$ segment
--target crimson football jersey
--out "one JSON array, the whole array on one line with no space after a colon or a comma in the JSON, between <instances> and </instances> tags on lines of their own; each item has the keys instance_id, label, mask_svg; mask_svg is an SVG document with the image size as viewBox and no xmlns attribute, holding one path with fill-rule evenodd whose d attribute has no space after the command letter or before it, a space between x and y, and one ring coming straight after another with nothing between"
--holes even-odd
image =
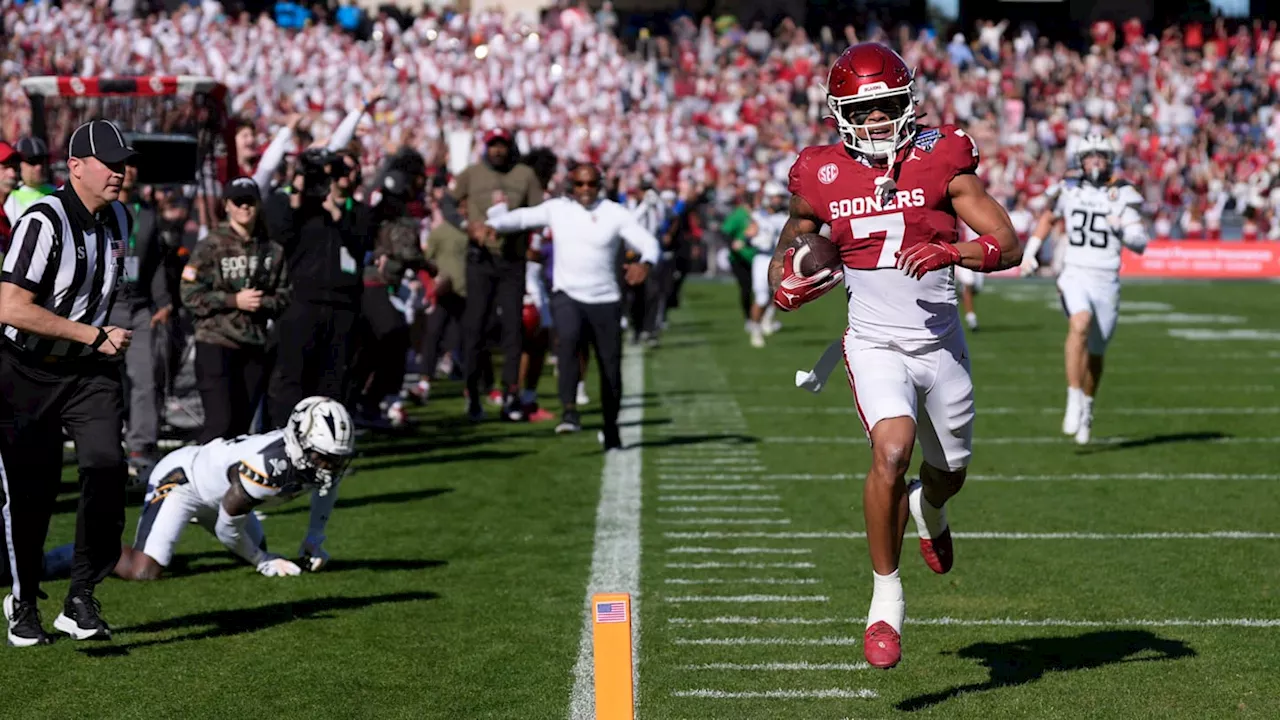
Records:
<instances>
[{"instance_id":1,"label":"crimson football jersey","mask_svg":"<svg viewBox=\"0 0 1280 720\"><path fill-rule=\"evenodd\" d=\"M895 193L884 198L875 183L886 171L851 155L842 144L806 148L790 170L789 190L809 202L822 222L830 227L832 241L839 247L846 267L850 327L862 337L906 348L935 343L958 328L953 276L950 267L929 273L921 280L908 277L896 268L896 255L917 245L930 242L957 243L957 219L949 197L948 186L957 175L976 172L980 156L973 138L955 125L920 128L910 144L899 152Z\"/></svg>"}]
</instances>

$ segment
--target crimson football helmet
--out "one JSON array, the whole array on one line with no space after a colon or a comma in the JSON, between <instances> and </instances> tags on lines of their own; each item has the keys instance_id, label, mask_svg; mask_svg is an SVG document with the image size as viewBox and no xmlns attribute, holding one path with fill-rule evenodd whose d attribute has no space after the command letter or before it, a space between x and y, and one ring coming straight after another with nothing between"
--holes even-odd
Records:
<instances>
[{"instance_id":1,"label":"crimson football helmet","mask_svg":"<svg viewBox=\"0 0 1280 720\"><path fill-rule=\"evenodd\" d=\"M827 103L834 116L844 144L853 151L872 158L888 158L910 142L916 131L916 112L913 89L914 76L900 55L884 45L872 42L853 44L845 50L830 69L827 84ZM891 119L891 135L879 137L872 136L871 129L875 127L877 135L883 131L885 123L867 123L866 118L878 109Z\"/></svg>"}]
</instances>

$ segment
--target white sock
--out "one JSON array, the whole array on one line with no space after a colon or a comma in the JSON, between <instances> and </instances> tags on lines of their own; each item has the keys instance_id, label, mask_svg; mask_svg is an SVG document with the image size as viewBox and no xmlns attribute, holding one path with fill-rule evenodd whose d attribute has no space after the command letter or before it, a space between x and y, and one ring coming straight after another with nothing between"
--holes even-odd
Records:
<instances>
[{"instance_id":1,"label":"white sock","mask_svg":"<svg viewBox=\"0 0 1280 720\"><path fill-rule=\"evenodd\" d=\"M764 311L763 322L766 325L770 325L773 323L776 311L776 307L771 302Z\"/></svg>"},{"instance_id":2,"label":"white sock","mask_svg":"<svg viewBox=\"0 0 1280 720\"><path fill-rule=\"evenodd\" d=\"M537 394L535 390L526 389L526 390L521 391L520 398L522 405L532 405L536 403L537 399Z\"/></svg>"},{"instance_id":3,"label":"white sock","mask_svg":"<svg viewBox=\"0 0 1280 720\"><path fill-rule=\"evenodd\" d=\"M945 514L945 507L939 508L934 506L925 498L921 482L917 480L908 487L909 506L917 527L918 536L923 539L932 539L943 533L947 529L948 525Z\"/></svg>"},{"instance_id":4,"label":"white sock","mask_svg":"<svg viewBox=\"0 0 1280 720\"><path fill-rule=\"evenodd\" d=\"M976 313L970 312L966 313L965 320L968 325L972 326L977 324L977 318Z\"/></svg>"},{"instance_id":5,"label":"white sock","mask_svg":"<svg viewBox=\"0 0 1280 720\"><path fill-rule=\"evenodd\" d=\"M1084 395L1082 390L1080 398L1082 412L1085 414L1091 414L1093 402L1094 398L1092 396Z\"/></svg>"},{"instance_id":6,"label":"white sock","mask_svg":"<svg viewBox=\"0 0 1280 720\"><path fill-rule=\"evenodd\" d=\"M868 616L867 627L881 621L887 622L897 632L901 633L902 626L905 618L905 603L903 590L898 570L894 570L890 575L881 575L873 571L873 595Z\"/></svg>"},{"instance_id":7,"label":"white sock","mask_svg":"<svg viewBox=\"0 0 1280 720\"><path fill-rule=\"evenodd\" d=\"M1068 405L1079 407L1084 396L1082 388L1076 387L1068 387Z\"/></svg>"}]
</instances>

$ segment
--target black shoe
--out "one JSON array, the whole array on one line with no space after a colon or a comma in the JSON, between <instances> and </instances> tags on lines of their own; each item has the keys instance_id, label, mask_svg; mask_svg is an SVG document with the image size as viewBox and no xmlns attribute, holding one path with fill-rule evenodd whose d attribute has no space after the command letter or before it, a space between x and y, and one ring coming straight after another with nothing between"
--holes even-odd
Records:
<instances>
[{"instance_id":1,"label":"black shoe","mask_svg":"<svg viewBox=\"0 0 1280 720\"><path fill-rule=\"evenodd\" d=\"M46 633L42 624L37 604L33 602L28 603L20 602L12 595L6 595L3 601L3 611L7 624L7 640L9 645L15 647L25 647L52 644L55 639Z\"/></svg>"},{"instance_id":2,"label":"black shoe","mask_svg":"<svg viewBox=\"0 0 1280 720\"><path fill-rule=\"evenodd\" d=\"M502 417L504 420L512 422L521 422L525 420L525 415L523 406L517 394L508 394L503 404Z\"/></svg>"},{"instance_id":3,"label":"black shoe","mask_svg":"<svg viewBox=\"0 0 1280 720\"><path fill-rule=\"evenodd\" d=\"M581 432L581 425L579 415L576 410L564 411L561 421L554 430L558 434L564 434Z\"/></svg>"},{"instance_id":4,"label":"black shoe","mask_svg":"<svg viewBox=\"0 0 1280 720\"><path fill-rule=\"evenodd\" d=\"M54 628L78 640L111 640L111 631L109 625L101 616L100 602L90 593L80 593L68 596L64 604L64 610L54 621Z\"/></svg>"},{"instance_id":5,"label":"black shoe","mask_svg":"<svg viewBox=\"0 0 1280 720\"><path fill-rule=\"evenodd\" d=\"M602 446L605 452L622 449L623 445L619 433L615 430L612 434L605 431L600 431L597 435L597 439Z\"/></svg>"}]
</instances>

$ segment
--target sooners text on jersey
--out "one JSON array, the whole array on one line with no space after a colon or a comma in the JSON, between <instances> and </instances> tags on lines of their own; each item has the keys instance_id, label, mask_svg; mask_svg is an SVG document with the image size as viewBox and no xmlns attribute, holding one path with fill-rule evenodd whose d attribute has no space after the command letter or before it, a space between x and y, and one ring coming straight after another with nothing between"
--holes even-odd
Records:
<instances>
[{"instance_id":1,"label":"sooners text on jersey","mask_svg":"<svg viewBox=\"0 0 1280 720\"><path fill-rule=\"evenodd\" d=\"M957 219L950 201L948 186L957 175L976 172L980 156L974 139L955 125L945 125L935 128L921 127L909 145L899 151L895 169L896 191L882 195L875 181L886 171L852 156L842 144L806 148L790 170L789 189L806 200L831 230L831 238L840 249L846 268L850 326L859 337L911 349L939 342L958 328L953 277L950 268L929 273L920 281L908 277L895 267L897 253L922 243L957 243Z\"/></svg>"}]
</instances>

